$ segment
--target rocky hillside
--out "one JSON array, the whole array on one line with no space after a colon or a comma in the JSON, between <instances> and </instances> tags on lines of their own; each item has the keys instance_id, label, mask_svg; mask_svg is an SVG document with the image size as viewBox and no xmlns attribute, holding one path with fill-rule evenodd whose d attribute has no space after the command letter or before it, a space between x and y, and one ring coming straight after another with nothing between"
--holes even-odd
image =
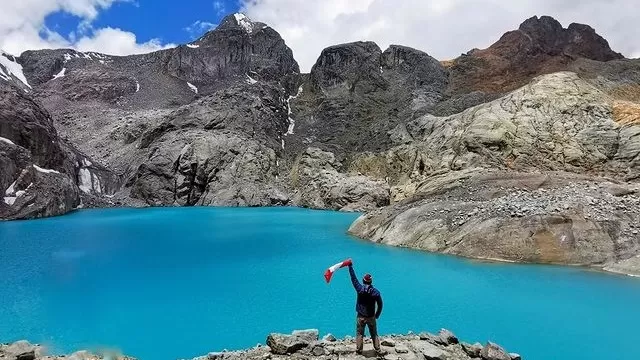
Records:
<instances>
[{"instance_id":1,"label":"rocky hillside","mask_svg":"<svg viewBox=\"0 0 640 360\"><path fill-rule=\"evenodd\" d=\"M351 338L337 339L330 334L319 340L318 330L302 330L287 334L272 333L267 337L266 346L260 344L255 348L237 351L213 352L192 360L258 360L303 359L307 360L320 359L351 359L355 360L376 357L370 339L366 339L363 354L358 356L355 351L355 341ZM450 331L443 329L436 335L428 333L401 335L381 336L381 343L384 354L380 358L387 360L409 360L416 359L439 360L521 360L520 355L507 352L497 344L488 341L484 346L479 343L471 344L462 342ZM134 360L130 357L114 354L94 355L84 351L77 352L68 356L46 356L44 347L32 345L25 341L21 341L12 344L0 345L0 359L15 360L101 360L105 359Z\"/></svg>"},{"instance_id":2,"label":"rocky hillside","mask_svg":"<svg viewBox=\"0 0 640 360\"><path fill-rule=\"evenodd\" d=\"M379 242L474 257L504 260L589 265L627 273L638 272L640 247L635 210L640 146L640 60L625 59L588 25L572 24L565 28L551 17L533 17L486 49L475 49L451 61L438 61L422 51L394 44L384 51L371 41L342 44L324 49L309 74L301 74L291 51L275 29L236 13L225 18L218 27L192 43L149 54L121 57L63 49L28 51L18 56L0 55L0 79L3 93L0 111L0 141L1 187L5 191L0 217L10 219L57 215L82 206L254 206L291 205L348 211L369 211L350 229L353 234Z\"/></svg>"}]
</instances>

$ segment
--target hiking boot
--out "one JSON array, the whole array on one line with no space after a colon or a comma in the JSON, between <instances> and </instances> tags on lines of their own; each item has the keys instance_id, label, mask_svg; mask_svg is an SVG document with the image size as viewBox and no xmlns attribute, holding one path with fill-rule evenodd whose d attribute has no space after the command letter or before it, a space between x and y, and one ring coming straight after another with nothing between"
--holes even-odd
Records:
<instances>
[{"instance_id":1,"label":"hiking boot","mask_svg":"<svg viewBox=\"0 0 640 360\"><path fill-rule=\"evenodd\" d=\"M363 353L363 351L361 350L356 350L356 354L358 355L362 355Z\"/></svg>"}]
</instances>

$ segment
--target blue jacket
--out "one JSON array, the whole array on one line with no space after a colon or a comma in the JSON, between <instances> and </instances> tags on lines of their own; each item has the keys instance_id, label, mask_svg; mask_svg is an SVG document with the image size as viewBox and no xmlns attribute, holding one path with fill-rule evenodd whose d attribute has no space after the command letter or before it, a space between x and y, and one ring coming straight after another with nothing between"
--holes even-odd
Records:
<instances>
[{"instance_id":1,"label":"blue jacket","mask_svg":"<svg viewBox=\"0 0 640 360\"><path fill-rule=\"evenodd\" d=\"M356 311L360 317L371 317L375 316L376 320L379 317L382 311L383 304L380 292L371 285L364 285L360 283L354 271L352 266L349 266L349 270L352 283L357 293ZM377 303L377 310L375 309Z\"/></svg>"}]
</instances>

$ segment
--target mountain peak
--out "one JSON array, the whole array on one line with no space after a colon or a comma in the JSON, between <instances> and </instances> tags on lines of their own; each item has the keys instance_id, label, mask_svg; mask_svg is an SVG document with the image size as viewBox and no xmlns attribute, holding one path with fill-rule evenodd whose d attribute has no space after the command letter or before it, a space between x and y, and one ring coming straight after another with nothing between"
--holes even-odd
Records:
<instances>
[{"instance_id":1,"label":"mountain peak","mask_svg":"<svg viewBox=\"0 0 640 360\"><path fill-rule=\"evenodd\" d=\"M532 33L542 30L549 32L562 32L563 30L561 23L554 18L550 16L545 16L540 17L534 16L526 20L519 26L519 30Z\"/></svg>"},{"instance_id":2,"label":"mountain peak","mask_svg":"<svg viewBox=\"0 0 640 360\"><path fill-rule=\"evenodd\" d=\"M229 29L238 28L243 29L246 33L251 34L256 31L260 30L268 26L263 23L253 21L248 17L244 14L240 13L236 13L225 16L217 29Z\"/></svg>"},{"instance_id":3,"label":"mountain peak","mask_svg":"<svg viewBox=\"0 0 640 360\"><path fill-rule=\"evenodd\" d=\"M582 57L593 60L604 61L619 59L623 57L622 55L613 51L606 40L602 37L591 27L587 25L572 23L568 28L564 28L560 22L550 16L533 16L522 23L518 30L527 37L526 41L537 47L544 52L550 54L563 54Z\"/></svg>"}]
</instances>

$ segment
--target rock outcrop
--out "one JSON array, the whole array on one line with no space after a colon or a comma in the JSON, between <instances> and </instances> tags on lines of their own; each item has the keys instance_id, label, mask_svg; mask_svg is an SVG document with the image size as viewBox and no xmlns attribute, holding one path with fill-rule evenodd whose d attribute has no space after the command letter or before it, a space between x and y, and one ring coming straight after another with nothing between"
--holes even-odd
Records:
<instances>
[{"instance_id":1,"label":"rock outcrop","mask_svg":"<svg viewBox=\"0 0 640 360\"><path fill-rule=\"evenodd\" d=\"M617 122L611 97L574 73L561 72L537 78L530 84L490 103L476 106L458 114L443 118L427 115L397 127L390 135L399 145L382 154L362 156L351 164L355 169L390 178L392 200L397 203L388 208L367 214L352 226L351 233L374 241L472 257L510 261L592 265L606 268L635 257L640 249L635 208L637 186L600 178L596 175L633 179L638 175L636 134L640 129L636 124ZM546 191L547 183L559 183L558 176L548 171L563 171L581 175L562 174L562 185ZM493 175L488 169L501 169L500 176ZM485 189L489 181L494 182L490 190ZM619 196L610 193L615 188Z\"/></svg>"},{"instance_id":2,"label":"rock outcrop","mask_svg":"<svg viewBox=\"0 0 640 360\"><path fill-rule=\"evenodd\" d=\"M309 148L301 156L293 167L291 178L293 186L297 191L293 202L301 206L320 209L329 209L345 211L362 211L371 210L389 204L389 187L384 181L376 180L360 175L347 175L339 172L341 165L335 158L333 153L314 148Z\"/></svg>"},{"instance_id":3,"label":"rock outcrop","mask_svg":"<svg viewBox=\"0 0 640 360\"><path fill-rule=\"evenodd\" d=\"M81 203L80 190L87 194L108 194L116 190L119 185L119 177L103 167L92 164L87 157L61 139L53 125L53 121L48 112L21 89L10 84L0 84L0 165L3 169L0 173L0 189L3 193L3 201L0 205L0 219L20 219L44 217L64 214L76 208Z\"/></svg>"},{"instance_id":4,"label":"rock outcrop","mask_svg":"<svg viewBox=\"0 0 640 360\"><path fill-rule=\"evenodd\" d=\"M267 339L267 346L260 346L247 350L224 352L214 352L192 360L224 360L269 359L340 359L355 360L376 357L369 339L365 340L365 349L362 355L356 354L355 349L355 341L351 338L339 340L329 336L319 341L317 330L294 331L291 335L283 334L270 334ZM521 359L517 353L510 354L497 344L489 342L484 346L478 343L472 345L464 342L459 343L456 337L449 331L444 329L437 335L422 333L418 335L399 335L381 336L382 349L384 354L377 357L388 360L412 360L416 359L439 360L468 360L472 359L495 360L510 360Z\"/></svg>"},{"instance_id":5,"label":"rock outcrop","mask_svg":"<svg viewBox=\"0 0 640 360\"><path fill-rule=\"evenodd\" d=\"M582 265L608 269L618 268L620 272L640 274L640 267L633 263L640 249L638 221L640 214L637 210L640 200L637 194L639 187L622 184L617 181L565 173L541 173L489 172L478 170L444 175L422 184L418 195L383 209L373 211L359 218L349 230L353 234L377 242L475 258L506 261Z\"/></svg>"}]
</instances>

